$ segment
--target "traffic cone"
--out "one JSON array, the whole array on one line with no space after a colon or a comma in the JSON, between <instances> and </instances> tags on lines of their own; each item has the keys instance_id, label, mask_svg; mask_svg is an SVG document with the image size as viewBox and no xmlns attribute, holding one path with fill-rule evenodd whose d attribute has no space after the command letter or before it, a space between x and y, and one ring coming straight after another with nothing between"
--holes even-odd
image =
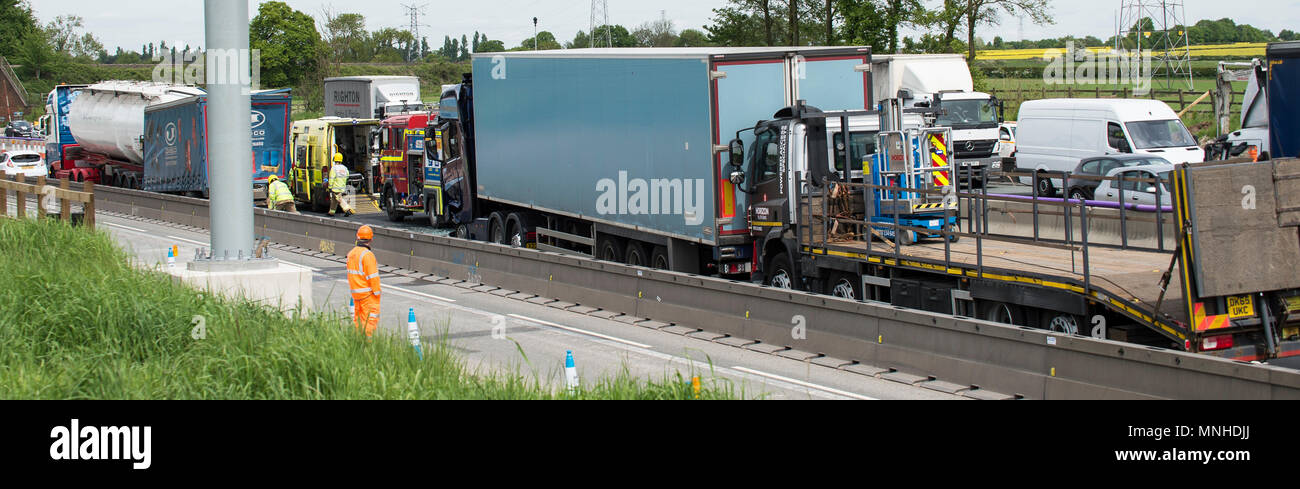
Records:
<instances>
[{"instance_id":1,"label":"traffic cone","mask_svg":"<svg viewBox=\"0 0 1300 489\"><path fill-rule=\"evenodd\" d=\"M701 387L700 380L699 376L694 376L692 379L692 388L695 400L700 398Z\"/></svg>"},{"instance_id":2,"label":"traffic cone","mask_svg":"<svg viewBox=\"0 0 1300 489\"><path fill-rule=\"evenodd\" d=\"M170 270L175 268L175 263L176 253L174 247L169 247L168 250L167 261L167 265Z\"/></svg>"},{"instance_id":3,"label":"traffic cone","mask_svg":"<svg viewBox=\"0 0 1300 489\"><path fill-rule=\"evenodd\" d=\"M420 334L413 308L410 308L408 312L408 334L412 345L419 356L420 360L423 360L422 352Z\"/></svg>"},{"instance_id":4,"label":"traffic cone","mask_svg":"<svg viewBox=\"0 0 1300 489\"><path fill-rule=\"evenodd\" d=\"M566 350L565 371L567 388L572 392L576 390L579 386L579 380L574 361L573 355L571 350Z\"/></svg>"}]
</instances>

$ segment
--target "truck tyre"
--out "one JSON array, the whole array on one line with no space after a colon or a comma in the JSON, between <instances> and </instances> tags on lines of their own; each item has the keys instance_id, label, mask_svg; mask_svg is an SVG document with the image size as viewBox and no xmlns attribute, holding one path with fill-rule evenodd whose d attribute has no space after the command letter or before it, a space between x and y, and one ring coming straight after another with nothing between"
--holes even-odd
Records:
<instances>
[{"instance_id":1,"label":"truck tyre","mask_svg":"<svg viewBox=\"0 0 1300 489\"><path fill-rule=\"evenodd\" d=\"M826 282L825 293L827 295L854 300L862 300L861 283L860 277L847 272L837 271L839 272L832 272Z\"/></svg>"},{"instance_id":2,"label":"truck tyre","mask_svg":"<svg viewBox=\"0 0 1300 489\"><path fill-rule=\"evenodd\" d=\"M435 228L443 228L448 226L451 223L446 214L439 215L439 209L435 208L436 200L431 197L426 199L424 207L428 215L429 225Z\"/></svg>"},{"instance_id":3,"label":"truck tyre","mask_svg":"<svg viewBox=\"0 0 1300 489\"><path fill-rule=\"evenodd\" d=\"M985 320L998 323L1022 326L1026 324L1023 309L1018 305L994 301L980 302L980 317Z\"/></svg>"},{"instance_id":4,"label":"truck tyre","mask_svg":"<svg viewBox=\"0 0 1300 489\"><path fill-rule=\"evenodd\" d=\"M507 244L505 233L505 217L499 212L492 212L489 217L489 232L488 241L492 243L501 244Z\"/></svg>"},{"instance_id":5,"label":"truck tyre","mask_svg":"<svg viewBox=\"0 0 1300 489\"><path fill-rule=\"evenodd\" d=\"M898 234L897 234L900 246L909 246L915 243L915 240L913 236L913 232L909 230L903 230Z\"/></svg>"},{"instance_id":6,"label":"truck tyre","mask_svg":"<svg viewBox=\"0 0 1300 489\"><path fill-rule=\"evenodd\" d=\"M507 219L506 232L506 237L507 243L514 247L525 247L529 244L527 234L536 227L531 224L530 214L521 212L510 213Z\"/></svg>"},{"instance_id":7,"label":"truck tyre","mask_svg":"<svg viewBox=\"0 0 1300 489\"><path fill-rule=\"evenodd\" d=\"M658 245L653 247L650 256L650 260L649 264L651 268L662 270L671 270L671 264L667 249L666 247Z\"/></svg>"},{"instance_id":8,"label":"truck tyre","mask_svg":"<svg viewBox=\"0 0 1300 489\"><path fill-rule=\"evenodd\" d=\"M649 257L644 246L639 241L633 240L628 240L624 254L625 260L625 264L633 266L648 267L650 263Z\"/></svg>"},{"instance_id":9,"label":"truck tyre","mask_svg":"<svg viewBox=\"0 0 1300 489\"><path fill-rule=\"evenodd\" d=\"M793 266L788 254L783 252L776 255L769 260L766 269L765 280L765 284L774 288L792 290L796 289L797 277Z\"/></svg>"},{"instance_id":10,"label":"truck tyre","mask_svg":"<svg viewBox=\"0 0 1300 489\"><path fill-rule=\"evenodd\" d=\"M469 239L469 232L467 224L459 224L456 228L453 236L460 239Z\"/></svg>"},{"instance_id":11,"label":"truck tyre","mask_svg":"<svg viewBox=\"0 0 1300 489\"><path fill-rule=\"evenodd\" d=\"M398 210L398 209L394 191L388 190L385 193L385 209L388 219L393 222L402 222L408 213Z\"/></svg>"},{"instance_id":12,"label":"truck tyre","mask_svg":"<svg viewBox=\"0 0 1300 489\"><path fill-rule=\"evenodd\" d=\"M603 234L598 236L596 257L601 260L617 263L624 263L624 245L618 237Z\"/></svg>"},{"instance_id":13,"label":"truck tyre","mask_svg":"<svg viewBox=\"0 0 1300 489\"><path fill-rule=\"evenodd\" d=\"M1056 333L1075 335L1084 335L1081 326L1082 322L1079 317L1072 314L1045 310L1041 312L1040 321L1040 327Z\"/></svg>"},{"instance_id":14,"label":"truck tyre","mask_svg":"<svg viewBox=\"0 0 1300 489\"><path fill-rule=\"evenodd\" d=\"M959 233L960 231L958 224L954 223L947 226L947 231L951 233ZM948 238L950 242L955 243L959 241L960 237L961 236L951 235Z\"/></svg>"}]
</instances>

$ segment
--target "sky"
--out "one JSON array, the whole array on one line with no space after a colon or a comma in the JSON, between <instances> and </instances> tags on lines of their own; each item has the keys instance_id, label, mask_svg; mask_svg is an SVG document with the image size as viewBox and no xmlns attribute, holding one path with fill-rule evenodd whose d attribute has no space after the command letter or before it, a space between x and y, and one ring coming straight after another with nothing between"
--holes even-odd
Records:
<instances>
[{"instance_id":1,"label":"sky","mask_svg":"<svg viewBox=\"0 0 1300 489\"><path fill-rule=\"evenodd\" d=\"M439 47L445 35L471 35L477 30L512 47L533 36L532 17L539 17L539 30L550 31L562 42L572 40L578 30L589 30L591 1L583 0L482 0L463 2L440 0L366 0L362 3L333 0L286 0L289 5L319 19L324 7L337 12L355 12L365 15L369 31L387 27L407 28L411 19L402 5L428 5L420 19L421 37L428 37L432 46ZM143 44L165 40L170 44L203 45L203 1L197 0L31 0L38 18L43 24L62 14L82 15L87 30L97 36L110 52L117 46L138 51ZM1023 23L1016 17L1003 17L999 25L977 28L977 35L985 40L998 36L1011 40L1054 38L1067 34L1105 38L1114 34L1116 14L1123 0L1049 0L1057 24L1039 27L1026 18ZM1224 11L1221 0L1184 0L1188 20L1229 18L1277 33L1284 28L1300 32L1300 0L1235 0L1233 12ZM610 22L632 28L665 15L679 29L707 26L713 9L727 5L726 0L608 0ZM256 15L256 6L265 0L250 0L250 16ZM936 6L941 0L923 0L927 5ZM905 30L904 35L917 35L915 30Z\"/></svg>"}]
</instances>

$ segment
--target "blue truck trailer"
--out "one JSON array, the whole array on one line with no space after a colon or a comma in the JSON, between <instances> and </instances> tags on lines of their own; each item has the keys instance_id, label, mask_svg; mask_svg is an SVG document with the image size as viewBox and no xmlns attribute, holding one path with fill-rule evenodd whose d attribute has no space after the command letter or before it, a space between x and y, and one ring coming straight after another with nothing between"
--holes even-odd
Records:
<instances>
[{"instance_id":1,"label":"blue truck trailer","mask_svg":"<svg viewBox=\"0 0 1300 489\"><path fill-rule=\"evenodd\" d=\"M1268 85L1267 90L1271 157L1276 158L1294 158L1300 156L1300 93L1297 89L1300 85L1300 41L1270 43L1266 50L1268 65Z\"/></svg>"},{"instance_id":2,"label":"blue truck trailer","mask_svg":"<svg viewBox=\"0 0 1300 489\"><path fill-rule=\"evenodd\" d=\"M144 150L145 154L143 187L146 191L208 196L206 120L207 95L197 95L183 99L150 107L145 110ZM268 176L273 174L286 179L288 171L286 160L291 108L291 95L289 89L255 92L251 97L250 127L252 139L252 152L251 159L255 199L265 199Z\"/></svg>"},{"instance_id":3,"label":"blue truck trailer","mask_svg":"<svg viewBox=\"0 0 1300 489\"><path fill-rule=\"evenodd\" d=\"M555 251L588 254L606 260L700 274L747 275L762 269L752 220L750 198L729 181L726 144L741 131L801 99L827 109L868 109L871 98L869 47L842 48L746 48L596 49L476 54L464 83L446 89L441 99L439 116L428 131L429 160L426 190L431 212L444 213L456 226L460 236Z\"/></svg>"}]
</instances>

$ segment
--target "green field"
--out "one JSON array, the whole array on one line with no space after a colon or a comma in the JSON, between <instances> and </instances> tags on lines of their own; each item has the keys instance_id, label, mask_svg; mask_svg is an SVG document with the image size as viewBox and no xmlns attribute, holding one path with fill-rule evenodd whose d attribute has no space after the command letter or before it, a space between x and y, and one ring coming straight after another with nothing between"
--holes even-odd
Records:
<instances>
[{"instance_id":1,"label":"green field","mask_svg":"<svg viewBox=\"0 0 1300 489\"><path fill-rule=\"evenodd\" d=\"M92 233L54 221L0 219L0 268L8 276L0 294L0 399L693 399L690 377L699 374L703 381L702 399L728 399L738 396L726 380L716 380L706 372L647 381L624 375L589 382L578 392L555 391L548 380L516 374L485 374L468 371L444 339L428 344L422 361L400 337L379 335L371 342L354 332L349 319L320 313L298 320L248 302L220 300L177 284L167 275L135 267L105 233ZM193 338L194 317L203 317L207 337Z\"/></svg>"}]
</instances>

